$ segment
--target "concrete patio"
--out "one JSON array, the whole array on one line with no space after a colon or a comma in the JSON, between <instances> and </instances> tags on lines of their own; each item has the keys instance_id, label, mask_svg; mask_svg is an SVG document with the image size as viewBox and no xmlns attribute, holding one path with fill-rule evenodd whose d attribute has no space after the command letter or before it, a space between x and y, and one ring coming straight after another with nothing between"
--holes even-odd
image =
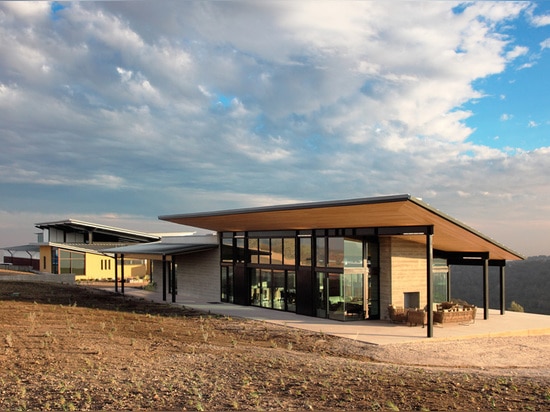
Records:
<instances>
[{"instance_id":1,"label":"concrete patio","mask_svg":"<svg viewBox=\"0 0 550 412\"><path fill-rule=\"evenodd\" d=\"M405 324L393 324L386 320L340 322L332 320L299 315L288 312L250 306L243 306L226 303L214 302L200 302L189 296L182 294L177 295L175 304L171 302L172 296L168 294L166 303L181 305L190 308L207 313L232 317L238 317L252 319L351 339L377 345L393 344L431 340L455 340L488 337L523 336L550 335L550 316L536 314L513 312L508 311L502 316L498 310L490 310L488 320L483 320L483 309L478 309L475 321L468 323L434 324L434 338L427 338L427 329L420 326L409 326ZM124 290L126 296L132 296L150 301L163 302L162 293L145 290L126 286ZM114 287L103 289L114 292Z\"/></svg>"}]
</instances>

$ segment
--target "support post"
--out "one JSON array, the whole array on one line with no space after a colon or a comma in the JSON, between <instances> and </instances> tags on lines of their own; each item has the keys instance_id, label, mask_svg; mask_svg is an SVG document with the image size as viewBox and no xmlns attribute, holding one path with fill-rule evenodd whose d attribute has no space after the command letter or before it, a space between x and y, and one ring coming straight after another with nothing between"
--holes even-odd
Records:
<instances>
[{"instance_id":1,"label":"support post","mask_svg":"<svg viewBox=\"0 0 550 412\"><path fill-rule=\"evenodd\" d=\"M426 233L426 254L427 276L427 337L429 338L433 337L433 234L434 230L433 226L428 226Z\"/></svg>"},{"instance_id":2,"label":"support post","mask_svg":"<svg viewBox=\"0 0 550 412\"><path fill-rule=\"evenodd\" d=\"M451 290L451 279L452 281L451 274L451 265L448 265L447 278L447 301L451 301L452 297Z\"/></svg>"},{"instance_id":3,"label":"support post","mask_svg":"<svg viewBox=\"0 0 550 412\"><path fill-rule=\"evenodd\" d=\"M124 296L124 285L125 281L124 274L124 254L121 254L121 292Z\"/></svg>"},{"instance_id":4,"label":"support post","mask_svg":"<svg viewBox=\"0 0 550 412\"><path fill-rule=\"evenodd\" d=\"M162 276L163 301L166 301L167 297L166 288L166 275L167 277L166 270L166 263L167 263L166 259L166 255L163 255L162 258L162 266L163 264L162 274L163 278Z\"/></svg>"},{"instance_id":5,"label":"support post","mask_svg":"<svg viewBox=\"0 0 550 412\"><path fill-rule=\"evenodd\" d=\"M115 263L114 271L115 281L115 293L118 293L118 254L116 254L114 255Z\"/></svg>"},{"instance_id":6,"label":"support post","mask_svg":"<svg viewBox=\"0 0 550 412\"><path fill-rule=\"evenodd\" d=\"M172 287L172 303L175 303L176 301L177 288L176 281L176 265L175 256L171 256L171 275L172 279L171 283Z\"/></svg>"},{"instance_id":7,"label":"support post","mask_svg":"<svg viewBox=\"0 0 550 412\"><path fill-rule=\"evenodd\" d=\"M499 271L500 277L500 314L503 315L505 314L505 304L506 306L505 297L505 263L500 266L500 273Z\"/></svg>"},{"instance_id":8,"label":"support post","mask_svg":"<svg viewBox=\"0 0 550 412\"><path fill-rule=\"evenodd\" d=\"M483 263L483 296L484 316L484 320L487 320L489 316L489 281L488 276L489 268L488 264L489 262L488 258L484 258Z\"/></svg>"}]
</instances>

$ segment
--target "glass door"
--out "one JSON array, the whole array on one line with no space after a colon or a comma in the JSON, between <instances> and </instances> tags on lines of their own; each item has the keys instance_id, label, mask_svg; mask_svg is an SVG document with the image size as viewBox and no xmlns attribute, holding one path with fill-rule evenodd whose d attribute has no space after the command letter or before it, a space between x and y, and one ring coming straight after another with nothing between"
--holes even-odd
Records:
<instances>
[{"instance_id":1,"label":"glass door","mask_svg":"<svg viewBox=\"0 0 550 412\"><path fill-rule=\"evenodd\" d=\"M326 280L325 273L321 272L316 272L316 287L317 291L316 308L316 316L322 318L327 318L327 290L325 286Z\"/></svg>"}]
</instances>

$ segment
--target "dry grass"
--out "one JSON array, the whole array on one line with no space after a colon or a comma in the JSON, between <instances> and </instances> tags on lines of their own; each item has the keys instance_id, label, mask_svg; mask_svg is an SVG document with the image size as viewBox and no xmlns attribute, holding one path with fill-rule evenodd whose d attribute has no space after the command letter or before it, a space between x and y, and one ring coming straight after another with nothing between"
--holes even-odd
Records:
<instances>
[{"instance_id":1,"label":"dry grass","mask_svg":"<svg viewBox=\"0 0 550 412\"><path fill-rule=\"evenodd\" d=\"M375 363L371 359L371 346L348 340L252 321L212 316L174 306L130 299L81 287L45 284L6 282L0 283L0 410L329 410L441 410L445 409L490 410L544 410L550 408L550 386L547 378L504 377L478 375L458 370L438 371Z\"/></svg>"}]
</instances>

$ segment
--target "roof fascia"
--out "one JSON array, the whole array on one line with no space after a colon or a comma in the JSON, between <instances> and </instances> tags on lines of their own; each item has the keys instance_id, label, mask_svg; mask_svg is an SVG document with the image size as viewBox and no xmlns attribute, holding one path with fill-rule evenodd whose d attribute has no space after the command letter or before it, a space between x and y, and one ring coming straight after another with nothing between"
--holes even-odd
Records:
<instances>
[{"instance_id":1,"label":"roof fascia","mask_svg":"<svg viewBox=\"0 0 550 412\"><path fill-rule=\"evenodd\" d=\"M207 212L203 212L184 214L163 215L158 216L159 220L170 221L183 218L208 217L241 214L249 214L267 212L275 212L292 210L313 209L370 204L383 203L400 202L412 199L409 194L404 194L400 195L383 196L366 198L357 198L353 199L303 203L269 206L265 206L250 208L222 210Z\"/></svg>"},{"instance_id":2,"label":"roof fascia","mask_svg":"<svg viewBox=\"0 0 550 412\"><path fill-rule=\"evenodd\" d=\"M419 199L412 197L411 196L408 200L413 203L440 217L465 230L500 248L517 257L521 260L525 260L525 257L519 253L511 249L491 238L478 231L458 220L446 214L424 202Z\"/></svg>"}]
</instances>

